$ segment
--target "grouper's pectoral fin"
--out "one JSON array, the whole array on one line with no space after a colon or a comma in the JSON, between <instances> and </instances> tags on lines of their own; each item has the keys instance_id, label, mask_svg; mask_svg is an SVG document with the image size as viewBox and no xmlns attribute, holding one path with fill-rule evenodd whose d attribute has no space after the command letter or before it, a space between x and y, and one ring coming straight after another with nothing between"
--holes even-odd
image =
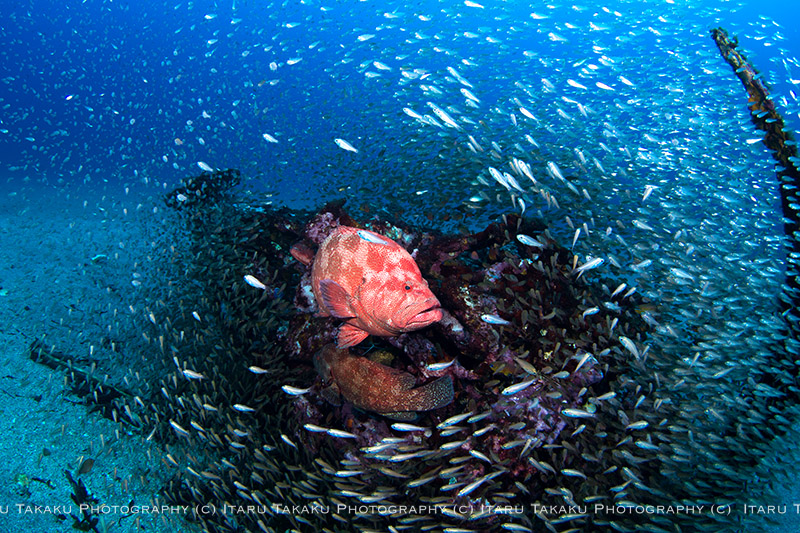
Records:
<instances>
[{"instance_id":1,"label":"grouper's pectoral fin","mask_svg":"<svg viewBox=\"0 0 800 533\"><path fill-rule=\"evenodd\" d=\"M332 316L342 319L353 318L355 314L350 304L351 299L346 290L338 283L330 279L324 279L320 281L319 286L322 304Z\"/></svg>"},{"instance_id":2,"label":"grouper's pectoral fin","mask_svg":"<svg viewBox=\"0 0 800 533\"><path fill-rule=\"evenodd\" d=\"M364 340L368 335L367 331L348 323L342 326L339 330L337 338L337 349L344 349L358 344Z\"/></svg>"},{"instance_id":3,"label":"grouper's pectoral fin","mask_svg":"<svg viewBox=\"0 0 800 533\"><path fill-rule=\"evenodd\" d=\"M340 390L337 384L333 382L333 384L329 386L322 389L321 392L322 397L329 403L335 406L341 406L343 402L342 401Z\"/></svg>"}]
</instances>

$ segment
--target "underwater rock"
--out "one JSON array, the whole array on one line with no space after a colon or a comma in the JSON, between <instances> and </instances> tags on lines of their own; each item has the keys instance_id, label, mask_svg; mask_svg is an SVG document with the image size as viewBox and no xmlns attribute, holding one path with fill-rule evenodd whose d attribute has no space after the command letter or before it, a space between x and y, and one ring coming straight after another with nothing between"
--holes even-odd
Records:
<instances>
[{"instance_id":1,"label":"underwater rock","mask_svg":"<svg viewBox=\"0 0 800 533\"><path fill-rule=\"evenodd\" d=\"M558 414L566 407L584 408L586 388L601 382L605 375L597 358L589 351L610 353L610 336L602 337L599 317L584 318L583 311L598 304L572 272L569 255L542 232L543 227L510 214L480 233L449 238L432 232L401 228L371 219L358 227L395 235L412 251L435 296L443 302L443 319L432 327L371 343L391 346L396 356L393 372L405 372L409 385L418 379L444 376L453 380L455 391L453 405L424 415L431 420L424 427L435 427L428 441L414 441L425 451L407 459L396 446L377 456L393 462L420 461L413 469L427 469L462 449L471 452L470 461L452 478L443 478L447 485L470 486L453 480L467 479L469 472L491 475L479 464L487 459L505 474L492 474L484 486L448 493L457 499L473 492L486 495L488 490L500 492L537 473L537 467L527 459L557 440L569 423ZM323 320L294 317L287 334L298 360L306 360L310 349L334 354L332 329ZM340 419L359 443L382 449L394 433L384 424L371 424L369 415L351 412L346 405L334 411L334 420ZM329 410L330 391L314 389L297 402L312 402L318 415L299 420L316 428ZM357 396L369 397L372 383L353 379L344 398L367 411L384 411ZM536 235L545 246L533 249L514 237L523 231ZM378 468L371 453L356 455L359 466L373 472ZM363 364L365 373L374 363L363 357L347 354L349 365ZM306 300L301 295L309 293L309 277L302 277L295 301ZM467 414L461 420L472 420L469 429L447 420L460 417L459 413ZM380 479L364 474L358 480L371 485ZM454 361L433 373L426 369L444 361ZM329 222L335 216L318 213L313 220ZM487 314L505 318L500 322L486 321ZM322 365L323 383L328 384L329 371ZM464 432L461 441L446 438Z\"/></svg>"},{"instance_id":2,"label":"underwater rock","mask_svg":"<svg viewBox=\"0 0 800 533\"><path fill-rule=\"evenodd\" d=\"M626 404L635 392L619 388L609 397L611 369L632 361L632 355L619 347L619 335L638 343L648 328L635 311L636 295L609 295L591 284L591 275L576 276L574 257L552 239L543 225L510 214L479 233L450 236L376 219L356 222L336 203L313 214L221 201L210 206L197 204L189 226L196 241L188 254L192 278L206 280L190 311L176 308L168 330L152 334L163 337L167 376L149 397L152 411L144 423L156 423L155 437L185 448L193 460L166 459L181 475L164 491L173 502L301 502L331 505L333 501L472 506L539 502L551 497L552 487L569 487L573 498L596 498L601 487L584 479L602 478L604 487L626 483L620 470L608 470L611 453L597 449L596 438L627 455L638 449L624 437L641 423L632 414L620 422L609 422L633 406ZM340 224L392 238L413 257L442 307L442 320L429 327L390 337L371 337L348 351L334 349L338 319L313 316L316 301L308 268L294 260L291 247L299 242L312 249L331 235ZM501 522L497 515L476 513L448 516L450 527L496 528ZM391 519L356 513L343 518L356 530L394 523ZM196 515L208 530L232 528L231 517ZM271 527L304 527L298 516L271 514ZM419 528L438 524L435 513L406 516ZM237 516L237 525L264 530L257 517ZM320 515L312 527L333 529L340 519ZM418 411L415 424L391 424L388 414L407 418ZM503 522L531 527L530 520L516 515ZM190 346L182 343L176 329L192 331ZM542 247L526 245L520 234L536 239ZM380 350L382 364L365 357ZM256 288L244 280L250 274L260 282ZM602 300L614 301L613 311L602 306Z\"/></svg>"}]
</instances>

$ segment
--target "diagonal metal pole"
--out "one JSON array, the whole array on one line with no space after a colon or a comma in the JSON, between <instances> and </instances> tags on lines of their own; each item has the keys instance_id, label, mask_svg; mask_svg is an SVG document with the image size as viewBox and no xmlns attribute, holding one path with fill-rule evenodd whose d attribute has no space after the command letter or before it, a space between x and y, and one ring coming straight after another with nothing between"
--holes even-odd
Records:
<instances>
[{"instance_id":1,"label":"diagonal metal pole","mask_svg":"<svg viewBox=\"0 0 800 533\"><path fill-rule=\"evenodd\" d=\"M800 301L800 205L799 194L800 174L796 143L791 133L786 129L784 121L770 97L768 89L760 79L760 75L749 63L744 55L737 50L738 40L729 38L728 33L722 28L711 29L711 34L722 56L732 68L747 90L748 96L748 107L751 112L751 119L756 128L765 132L763 143L771 150L773 158L778 162L776 166L785 233L787 237L787 260L786 283L784 290L785 299L781 301L782 310L787 320L788 334L786 341L787 351L792 354L792 359L800 359L800 311L797 306Z\"/></svg>"}]
</instances>

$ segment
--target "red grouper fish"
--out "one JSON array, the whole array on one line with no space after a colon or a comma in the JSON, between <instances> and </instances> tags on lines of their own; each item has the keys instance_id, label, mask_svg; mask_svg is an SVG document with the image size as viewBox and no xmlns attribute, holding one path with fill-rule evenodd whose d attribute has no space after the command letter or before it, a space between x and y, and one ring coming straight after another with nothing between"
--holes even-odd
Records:
<instances>
[{"instance_id":1,"label":"red grouper fish","mask_svg":"<svg viewBox=\"0 0 800 533\"><path fill-rule=\"evenodd\" d=\"M313 292L319 307L319 316L333 316L346 321L338 332L337 344L338 348L347 348L358 344L369 335L392 336L422 328L441 320L442 314L439 302L429 288L414 260L407 251L394 241L371 231L340 225L321 245L313 259L311 276ZM295 246L291 252L295 258L306 264L311 263L310 254Z\"/></svg>"},{"instance_id":2,"label":"red grouper fish","mask_svg":"<svg viewBox=\"0 0 800 533\"><path fill-rule=\"evenodd\" d=\"M416 380L411 374L381 364L364 357L351 355L347 349L338 349L332 344L328 344L314 357L314 364L324 383L331 386L323 391L323 396L333 404L340 405L342 397L358 408L400 420L411 420L416 418L416 412L437 409L452 403L454 391L451 376L445 376L425 385L415 388Z\"/></svg>"}]
</instances>

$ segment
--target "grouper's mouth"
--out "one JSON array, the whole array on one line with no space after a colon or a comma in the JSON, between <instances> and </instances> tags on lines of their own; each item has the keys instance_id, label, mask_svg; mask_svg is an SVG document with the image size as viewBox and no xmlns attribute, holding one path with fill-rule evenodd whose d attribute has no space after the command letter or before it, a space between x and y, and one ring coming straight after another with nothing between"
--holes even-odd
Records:
<instances>
[{"instance_id":1,"label":"grouper's mouth","mask_svg":"<svg viewBox=\"0 0 800 533\"><path fill-rule=\"evenodd\" d=\"M403 330L413 330L425 327L442 319L443 315L438 299L434 298L430 298L423 303L423 306L421 311L410 317Z\"/></svg>"}]
</instances>

